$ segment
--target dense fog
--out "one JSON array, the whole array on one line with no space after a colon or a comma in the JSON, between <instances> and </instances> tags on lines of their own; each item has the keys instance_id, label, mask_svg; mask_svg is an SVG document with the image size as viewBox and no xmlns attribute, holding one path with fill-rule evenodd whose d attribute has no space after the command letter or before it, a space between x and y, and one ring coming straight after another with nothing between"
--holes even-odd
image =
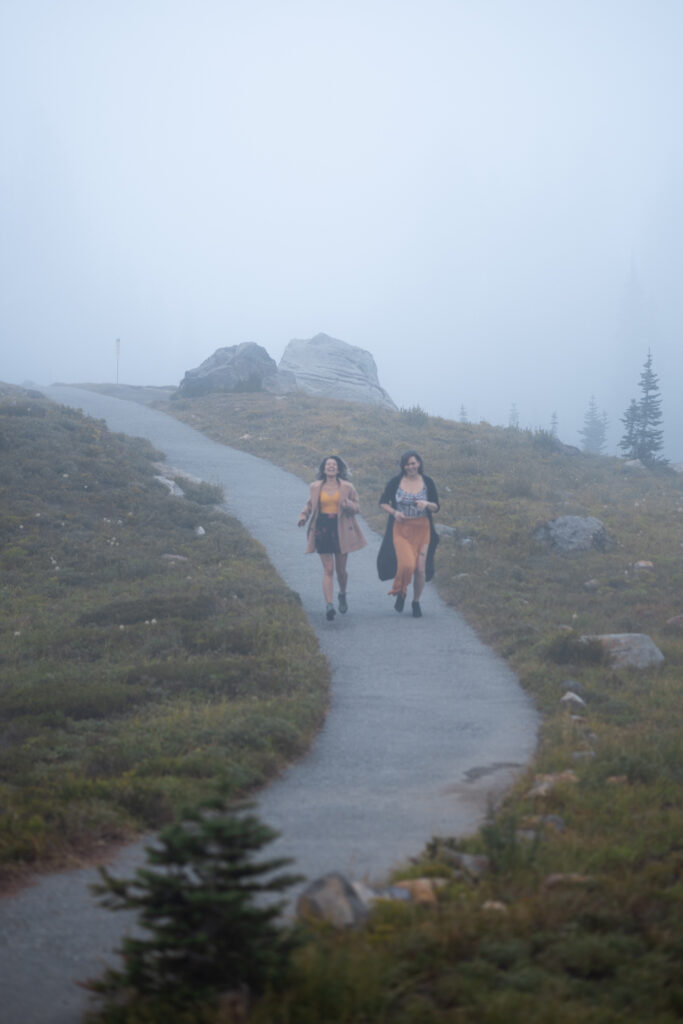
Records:
<instances>
[{"instance_id":1,"label":"dense fog","mask_svg":"<svg viewBox=\"0 0 683 1024\"><path fill-rule=\"evenodd\" d=\"M277 360L289 340L323 332L373 353L382 385L400 406L417 406L448 417L549 429L555 416L560 439L575 445L591 395L610 420L609 452L613 454L649 348L661 384L665 455L683 462L681 303L683 212L681 131L683 4L675 0L349 0L342 4L319 0L121 0L113 5L77 0L11 0L0 7L0 105L4 158L0 164L0 378L12 382L119 381L134 384L174 384L220 346L257 341Z\"/></svg>"}]
</instances>

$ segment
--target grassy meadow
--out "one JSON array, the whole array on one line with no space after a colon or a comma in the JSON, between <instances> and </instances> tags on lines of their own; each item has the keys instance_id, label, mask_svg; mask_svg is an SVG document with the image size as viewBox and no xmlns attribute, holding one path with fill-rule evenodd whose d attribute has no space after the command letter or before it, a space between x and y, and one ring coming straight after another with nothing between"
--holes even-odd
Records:
<instances>
[{"instance_id":1,"label":"grassy meadow","mask_svg":"<svg viewBox=\"0 0 683 1024\"><path fill-rule=\"evenodd\" d=\"M367 520L380 529L379 495L403 449L418 448L441 493L439 521L454 531L440 541L435 582L439 591L510 664L542 712L543 725L535 763L480 832L472 837L425 837L425 855L400 874L445 878L436 906L380 905L364 930L339 934L322 928L298 953L288 989L258 1003L249 1018L256 1024L511 1024L617 1024L646 1021L663 1024L683 1019L683 724L683 626L671 620L683 614L683 478L669 469L627 472L619 459L582 454L542 431L532 432L430 418L419 407L398 412L300 395L239 394L170 401L162 407L213 438L268 459L309 480L323 455L338 452L349 462ZM562 556L532 538L538 523L566 514L597 516L613 541L605 551ZM580 635L639 631L650 635L667 659L660 668L637 671L610 667ZM474 883L453 865L457 851L487 854L491 870ZM550 787L534 787L535 777L563 773ZM560 702L567 689L579 693L584 706Z\"/></svg>"},{"instance_id":2,"label":"grassy meadow","mask_svg":"<svg viewBox=\"0 0 683 1024\"><path fill-rule=\"evenodd\" d=\"M235 795L252 791L305 751L325 716L329 692L329 670L297 599L274 572L261 546L217 507L223 496L217 487L179 477L184 496L175 496L158 480L160 455L147 442L109 433L103 422L13 389L0 397L0 581L2 604L0 627L0 884L9 884L32 871L81 862L109 845L171 820L179 808L207 795L219 782Z\"/></svg>"}]
</instances>

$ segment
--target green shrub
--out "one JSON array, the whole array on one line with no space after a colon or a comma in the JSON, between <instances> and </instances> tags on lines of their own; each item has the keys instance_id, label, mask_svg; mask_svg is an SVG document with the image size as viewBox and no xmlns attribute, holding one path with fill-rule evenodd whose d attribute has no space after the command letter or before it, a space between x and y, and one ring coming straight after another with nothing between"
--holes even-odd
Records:
<instances>
[{"instance_id":1,"label":"green shrub","mask_svg":"<svg viewBox=\"0 0 683 1024\"><path fill-rule=\"evenodd\" d=\"M100 869L102 882L92 887L108 909L134 911L147 937L126 937L121 948L122 968L108 970L102 980L92 981L89 986L115 1003L123 992L130 1006L151 996L181 1008L209 1002L222 992L246 985L253 994L282 980L294 945L294 935L276 924L284 903L271 898L301 879L297 875L276 873L291 862L285 858L256 862L254 856L278 835L247 812L247 806L233 806L220 797L185 811L179 821L163 829L157 841L147 849L148 867L138 870L133 879L116 879L105 869Z\"/></svg>"}]
</instances>

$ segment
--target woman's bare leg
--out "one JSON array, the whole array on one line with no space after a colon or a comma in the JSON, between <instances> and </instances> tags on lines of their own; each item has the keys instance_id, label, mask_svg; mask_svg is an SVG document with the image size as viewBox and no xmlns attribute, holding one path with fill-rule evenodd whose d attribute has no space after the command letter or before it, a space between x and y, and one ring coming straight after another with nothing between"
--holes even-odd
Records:
<instances>
[{"instance_id":1,"label":"woman's bare leg","mask_svg":"<svg viewBox=\"0 0 683 1024\"><path fill-rule=\"evenodd\" d=\"M334 578L334 560L335 556L332 554L320 554L320 558L323 566L323 576L322 587L326 604L332 603Z\"/></svg>"},{"instance_id":2,"label":"woman's bare leg","mask_svg":"<svg viewBox=\"0 0 683 1024\"><path fill-rule=\"evenodd\" d=\"M413 580L413 600L418 602L424 588L425 582L425 572L427 552L427 545L421 549L418 557L418 561Z\"/></svg>"},{"instance_id":3,"label":"woman's bare leg","mask_svg":"<svg viewBox=\"0 0 683 1024\"><path fill-rule=\"evenodd\" d=\"M347 565L348 554L335 554L336 572L340 593L345 594L346 592L348 578Z\"/></svg>"},{"instance_id":4,"label":"woman's bare leg","mask_svg":"<svg viewBox=\"0 0 683 1024\"><path fill-rule=\"evenodd\" d=\"M394 549L396 554L397 564L396 575L391 589L388 593L392 595L400 595L405 597L407 589L416 568L415 561L414 548L403 535L400 530L395 528L393 534ZM394 527L400 524L395 523Z\"/></svg>"}]
</instances>

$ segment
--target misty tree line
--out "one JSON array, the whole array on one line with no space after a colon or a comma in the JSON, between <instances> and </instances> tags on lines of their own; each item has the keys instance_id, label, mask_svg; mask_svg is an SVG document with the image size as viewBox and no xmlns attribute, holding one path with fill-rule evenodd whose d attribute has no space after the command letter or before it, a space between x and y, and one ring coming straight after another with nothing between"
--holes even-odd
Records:
<instances>
[{"instance_id":1,"label":"misty tree line","mask_svg":"<svg viewBox=\"0 0 683 1024\"><path fill-rule=\"evenodd\" d=\"M639 380L640 397L631 399L629 406L620 421L624 427L624 432L618 446L625 459L637 459L646 465L664 465L669 461L660 454L663 447L661 400L658 378L652 367L652 355L649 349ZM595 396L591 394L584 418L583 426L579 433L582 440L582 450L593 454L605 454L609 421L605 411L599 411ZM507 426L513 429L519 429L519 419L516 404L512 403ZM553 437L557 437L558 423L557 413L553 412L549 432ZM459 422L468 422L465 406L461 404Z\"/></svg>"},{"instance_id":2,"label":"misty tree line","mask_svg":"<svg viewBox=\"0 0 683 1024\"><path fill-rule=\"evenodd\" d=\"M663 440L661 401L658 378L653 369L652 353L649 349L639 380L640 397L632 399L621 421L625 430L618 446L625 459L637 459L647 465L664 464L668 461L661 455ZM584 451L600 454L604 453L608 423L606 412L598 412L595 397L591 396L580 434Z\"/></svg>"}]
</instances>

